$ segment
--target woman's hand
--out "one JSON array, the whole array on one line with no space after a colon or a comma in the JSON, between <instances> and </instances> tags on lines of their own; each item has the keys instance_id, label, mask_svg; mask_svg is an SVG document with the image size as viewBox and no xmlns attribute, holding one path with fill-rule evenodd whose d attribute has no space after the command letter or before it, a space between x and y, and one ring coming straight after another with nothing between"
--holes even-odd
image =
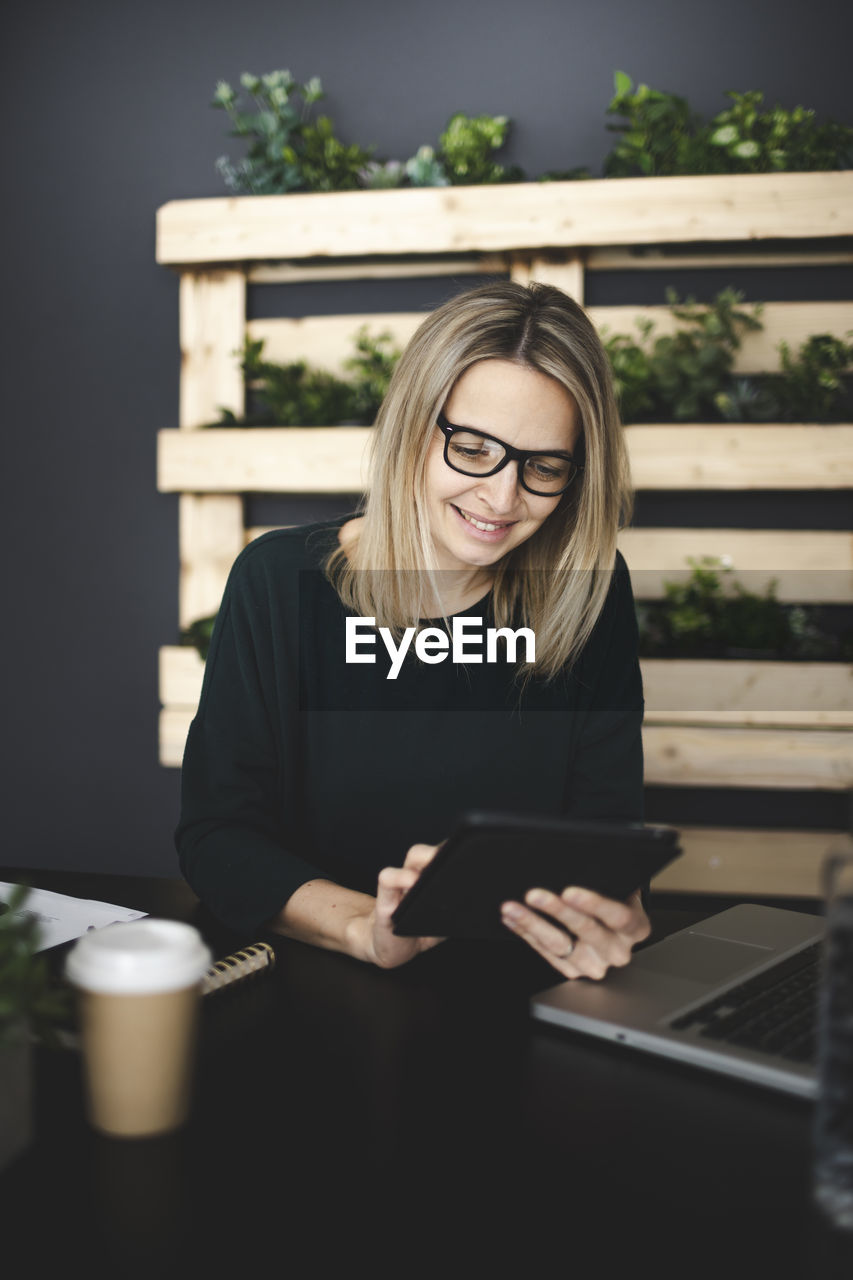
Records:
<instances>
[{"instance_id":1,"label":"woman's hand","mask_svg":"<svg viewBox=\"0 0 853 1280\"><path fill-rule=\"evenodd\" d=\"M367 918L366 957L381 968L392 968L404 964L420 953L434 946L443 939L431 937L405 937L394 934L391 925L391 917L404 894L414 885L423 869L433 858L439 846L418 844L410 847L402 868L386 867L379 874L375 905Z\"/></svg>"},{"instance_id":2,"label":"woman's hand","mask_svg":"<svg viewBox=\"0 0 853 1280\"><path fill-rule=\"evenodd\" d=\"M650 922L643 908L639 888L625 903L609 899L589 890L571 887L558 894L542 889L532 889L525 896L525 903L507 902L502 905L502 922L526 942L566 978L603 978L610 967L628 965L634 945L648 938L651 931ZM544 919L538 912L543 912L550 918Z\"/></svg>"}]
</instances>

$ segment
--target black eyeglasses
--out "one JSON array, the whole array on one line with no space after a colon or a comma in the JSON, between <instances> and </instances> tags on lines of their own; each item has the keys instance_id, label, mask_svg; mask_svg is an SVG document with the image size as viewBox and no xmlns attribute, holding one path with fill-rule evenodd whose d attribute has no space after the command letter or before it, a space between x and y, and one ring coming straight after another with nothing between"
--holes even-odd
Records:
<instances>
[{"instance_id":1,"label":"black eyeglasses","mask_svg":"<svg viewBox=\"0 0 853 1280\"><path fill-rule=\"evenodd\" d=\"M468 476L488 477L500 471L511 461L517 462L519 482L525 490L536 496L555 497L566 491L583 468L567 453L543 453L516 449L492 436L451 424L440 411L437 416L437 425L444 435L444 461L455 471Z\"/></svg>"}]
</instances>

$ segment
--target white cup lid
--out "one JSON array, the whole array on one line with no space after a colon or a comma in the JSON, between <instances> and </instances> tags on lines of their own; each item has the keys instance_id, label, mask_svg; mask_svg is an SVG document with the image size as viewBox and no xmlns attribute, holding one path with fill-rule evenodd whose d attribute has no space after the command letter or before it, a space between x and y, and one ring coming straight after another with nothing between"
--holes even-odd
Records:
<instances>
[{"instance_id":1,"label":"white cup lid","mask_svg":"<svg viewBox=\"0 0 853 1280\"><path fill-rule=\"evenodd\" d=\"M212 963L212 956L197 929L187 924L153 918L146 918L135 922L113 924L90 932L80 938L66 959L65 973L68 980L83 989L104 994L142 994L181 989L199 982Z\"/></svg>"}]
</instances>

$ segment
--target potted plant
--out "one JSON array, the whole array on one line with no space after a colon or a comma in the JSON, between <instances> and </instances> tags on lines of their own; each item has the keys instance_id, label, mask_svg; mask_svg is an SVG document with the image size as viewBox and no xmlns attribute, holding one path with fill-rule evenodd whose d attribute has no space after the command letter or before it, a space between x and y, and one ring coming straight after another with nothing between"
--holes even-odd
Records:
<instances>
[{"instance_id":1,"label":"potted plant","mask_svg":"<svg viewBox=\"0 0 853 1280\"><path fill-rule=\"evenodd\" d=\"M50 1042L54 1038L53 1024L66 1012L67 1004L64 991L52 983L47 959L38 953L38 929L35 917L24 909L29 890L26 886L14 886L5 903L0 903L0 1171L20 1154L30 1142L32 1129L31 1067L32 1043L40 1039Z\"/></svg>"}]
</instances>

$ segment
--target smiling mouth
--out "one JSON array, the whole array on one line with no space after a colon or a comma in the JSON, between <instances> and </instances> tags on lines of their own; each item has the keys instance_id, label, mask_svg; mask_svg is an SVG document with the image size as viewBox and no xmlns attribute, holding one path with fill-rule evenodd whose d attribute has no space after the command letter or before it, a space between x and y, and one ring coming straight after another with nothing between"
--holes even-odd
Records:
<instances>
[{"instance_id":1,"label":"smiling mouth","mask_svg":"<svg viewBox=\"0 0 853 1280\"><path fill-rule=\"evenodd\" d=\"M488 522L475 517L471 514L452 504L456 510L464 520L483 532L494 532L511 527L517 521L492 522Z\"/></svg>"}]
</instances>

